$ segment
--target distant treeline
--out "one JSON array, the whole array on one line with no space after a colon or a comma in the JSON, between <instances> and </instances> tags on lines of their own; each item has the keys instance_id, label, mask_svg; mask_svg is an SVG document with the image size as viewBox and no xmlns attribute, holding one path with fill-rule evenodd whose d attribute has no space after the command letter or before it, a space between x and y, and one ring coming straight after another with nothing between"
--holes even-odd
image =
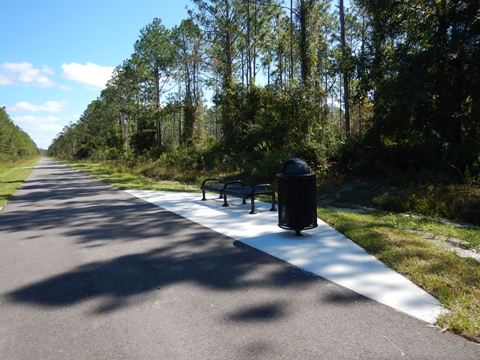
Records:
<instances>
[{"instance_id":1,"label":"distant treeline","mask_svg":"<svg viewBox=\"0 0 480 360\"><path fill-rule=\"evenodd\" d=\"M154 161L160 166L185 170L205 170L246 173L254 177L270 178L284 161L291 156L302 156L319 172L335 171L354 175L397 176L413 175L433 179L465 180L479 175L480 169L480 12L478 1L406 1L351 0L348 10L342 1L314 0L192 0L188 18L172 29L166 28L158 17L141 30L132 55L116 68L114 75L99 97L88 106L78 122L67 126L48 149L52 155L67 158L119 159L127 163ZM205 99L213 94L212 103Z\"/></svg>"},{"instance_id":2,"label":"distant treeline","mask_svg":"<svg viewBox=\"0 0 480 360\"><path fill-rule=\"evenodd\" d=\"M13 122L8 115L4 107L0 107L0 162L8 162L23 159L31 158L38 155L38 150L35 144L28 134L23 131L17 126Z\"/></svg>"}]
</instances>

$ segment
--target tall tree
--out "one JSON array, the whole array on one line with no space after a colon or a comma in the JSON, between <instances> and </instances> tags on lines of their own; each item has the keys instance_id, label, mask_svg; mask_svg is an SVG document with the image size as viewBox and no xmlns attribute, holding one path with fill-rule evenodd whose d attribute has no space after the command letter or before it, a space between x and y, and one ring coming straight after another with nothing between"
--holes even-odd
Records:
<instances>
[{"instance_id":1,"label":"tall tree","mask_svg":"<svg viewBox=\"0 0 480 360\"><path fill-rule=\"evenodd\" d=\"M207 41L210 45L210 52L212 68L213 72L218 74L221 79L221 86L220 103L222 111L222 119L223 135L227 141L234 141L236 130L234 112L235 112L233 96L235 89L235 60L237 53L237 39L241 34L241 30L239 24L242 4L240 0L192 0L196 7L196 11L191 11L191 14L202 29Z\"/></svg>"},{"instance_id":2,"label":"tall tree","mask_svg":"<svg viewBox=\"0 0 480 360\"><path fill-rule=\"evenodd\" d=\"M35 144L28 134L15 125L7 113L5 107L0 107L0 161L14 161L18 159L31 158L39 153Z\"/></svg>"},{"instance_id":3,"label":"tall tree","mask_svg":"<svg viewBox=\"0 0 480 360\"><path fill-rule=\"evenodd\" d=\"M345 131L348 136L350 133L350 93L349 84L350 84L348 71L346 61L347 63L347 48L345 32L345 25L344 4L344 0L339 0L339 11L341 39L341 51L342 55L341 66L343 78L343 95L345 127Z\"/></svg>"},{"instance_id":4,"label":"tall tree","mask_svg":"<svg viewBox=\"0 0 480 360\"><path fill-rule=\"evenodd\" d=\"M198 122L201 115L201 96L202 98L201 83L202 57L204 49L201 31L199 27L190 19L181 21L181 25L173 30L176 46L179 53L178 57L180 66L178 80L182 83L184 90L183 110L184 114L184 124L181 139L183 143L189 142L193 139L194 125Z\"/></svg>"},{"instance_id":5,"label":"tall tree","mask_svg":"<svg viewBox=\"0 0 480 360\"><path fill-rule=\"evenodd\" d=\"M379 146L395 146L403 152L402 161L410 166L436 168L460 173L478 166L480 153L480 106L480 24L478 18L480 7L479 1L428 1L408 0L400 2L390 1L361 0L360 4L368 17L371 27L370 38L373 56L369 72L374 100L374 128L371 133Z\"/></svg>"},{"instance_id":6,"label":"tall tree","mask_svg":"<svg viewBox=\"0 0 480 360\"><path fill-rule=\"evenodd\" d=\"M162 146L161 109L161 97L164 92L166 86L170 80L175 59L175 50L173 46L170 31L161 23L161 19L155 18L152 22L140 31L140 37L135 43L134 48L139 60L146 70L147 82L154 88L154 99L153 103L155 111L156 133L157 146Z\"/></svg>"}]
</instances>

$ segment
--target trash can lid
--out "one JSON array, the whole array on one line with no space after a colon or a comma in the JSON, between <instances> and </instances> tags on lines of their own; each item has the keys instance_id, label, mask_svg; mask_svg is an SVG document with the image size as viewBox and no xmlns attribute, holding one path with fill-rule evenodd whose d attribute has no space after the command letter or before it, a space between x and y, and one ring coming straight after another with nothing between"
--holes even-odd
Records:
<instances>
[{"instance_id":1,"label":"trash can lid","mask_svg":"<svg viewBox=\"0 0 480 360\"><path fill-rule=\"evenodd\" d=\"M303 160L299 158L292 158L285 163L282 170L281 174L285 176L289 176L289 175L293 176L310 174L312 172L311 171L307 163Z\"/></svg>"}]
</instances>

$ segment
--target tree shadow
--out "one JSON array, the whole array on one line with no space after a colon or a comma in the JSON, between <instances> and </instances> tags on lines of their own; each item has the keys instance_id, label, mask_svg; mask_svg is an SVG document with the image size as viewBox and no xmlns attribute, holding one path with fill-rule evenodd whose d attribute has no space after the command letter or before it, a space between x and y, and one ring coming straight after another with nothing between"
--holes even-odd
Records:
<instances>
[{"instance_id":1,"label":"tree shadow","mask_svg":"<svg viewBox=\"0 0 480 360\"><path fill-rule=\"evenodd\" d=\"M226 320L237 322L241 321L244 322L263 322L272 321L276 320L285 316L286 312L286 304L279 302L271 302L271 303L252 306L242 309L228 315Z\"/></svg>"},{"instance_id":2,"label":"tree shadow","mask_svg":"<svg viewBox=\"0 0 480 360\"><path fill-rule=\"evenodd\" d=\"M224 319L233 322L251 322L274 321L291 316L283 295L285 288L293 288L301 292L316 284L326 284L323 280L259 251L172 213L113 189L109 186L75 172L71 176L62 171L54 172L42 173L26 182L21 192L14 196L7 211L0 218L0 232L9 233L37 230L34 236L23 241L38 241L52 233L39 231L53 228L60 241L72 241L84 251L94 252L103 246L115 243L151 241L147 247L135 247L136 252L109 257L77 266L66 272L17 288L4 295L8 301L50 308L67 307L96 299L93 315L105 314L120 310L142 300L144 295L160 292L174 284L188 284L215 292L243 291L265 289L274 291L269 303L242 305L228 311ZM324 301L342 303L358 301L355 293L342 289L352 295L324 297Z\"/></svg>"},{"instance_id":3,"label":"tree shadow","mask_svg":"<svg viewBox=\"0 0 480 360\"><path fill-rule=\"evenodd\" d=\"M343 291L332 291L327 294L323 295L320 300L321 303L328 303L337 305L342 306L350 304L354 304L360 302L372 302L374 301L360 294L356 293L352 291L347 292Z\"/></svg>"},{"instance_id":4,"label":"tree shadow","mask_svg":"<svg viewBox=\"0 0 480 360\"><path fill-rule=\"evenodd\" d=\"M0 232L7 233L36 232L22 241L39 241L46 236L57 236L59 241L72 241L86 251L96 252L98 248L113 243L150 241L146 247L135 247L136 253L112 257L74 267L69 271L18 288L5 295L9 301L45 307L61 307L72 306L93 299L99 300L99 304L94 310L95 314L103 314L121 309L145 294L161 291L170 285L188 283L215 291L226 291L250 288L278 288L303 282L298 271L275 264L275 260L263 253L244 247L224 236L156 206L118 191L103 183L73 171L62 169L62 171L37 172L12 199L7 210L0 218ZM311 277L305 276L304 281L311 282ZM283 316L279 310L277 316ZM275 270L270 270L273 263Z\"/></svg>"},{"instance_id":5,"label":"tree shadow","mask_svg":"<svg viewBox=\"0 0 480 360\"><path fill-rule=\"evenodd\" d=\"M312 283L312 277L307 275L303 278L299 272L292 269L275 266L274 272L268 270L276 261L267 255L244 247L231 246L231 242L225 241L212 231L196 229L195 234L184 240L170 242L153 250L136 254L122 256L104 261L94 262L77 267L69 271L15 290L4 296L10 301L48 307L60 307L71 306L90 299L101 299L100 305L95 309L95 314L109 313L129 305L130 301L140 295L161 290L173 284L190 283L215 291L225 291L260 288L274 288L282 289L287 284L298 282L308 285ZM285 316L285 304L273 303L239 310L228 318L232 321L252 321L273 320ZM250 278L249 275L258 271L262 276Z\"/></svg>"}]
</instances>

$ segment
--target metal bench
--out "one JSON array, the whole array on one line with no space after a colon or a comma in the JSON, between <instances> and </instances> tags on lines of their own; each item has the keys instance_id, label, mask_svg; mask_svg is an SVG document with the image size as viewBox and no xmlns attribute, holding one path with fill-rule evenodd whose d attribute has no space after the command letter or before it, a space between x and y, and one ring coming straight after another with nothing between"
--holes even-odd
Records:
<instances>
[{"instance_id":1,"label":"metal bench","mask_svg":"<svg viewBox=\"0 0 480 360\"><path fill-rule=\"evenodd\" d=\"M203 181L201 186L202 194L203 194L202 201L206 201L205 191L209 191L219 193L220 197L224 200L223 204L224 208L229 206L227 199L229 195L240 198L243 200L242 204L246 204L246 199L251 198L251 209L250 214L256 214L255 207L255 196L260 195L270 195L272 199L270 211L276 211L276 203L275 192L271 184L261 184L250 186L245 185L242 181L237 180L233 181L225 182L217 178L208 178Z\"/></svg>"}]
</instances>

